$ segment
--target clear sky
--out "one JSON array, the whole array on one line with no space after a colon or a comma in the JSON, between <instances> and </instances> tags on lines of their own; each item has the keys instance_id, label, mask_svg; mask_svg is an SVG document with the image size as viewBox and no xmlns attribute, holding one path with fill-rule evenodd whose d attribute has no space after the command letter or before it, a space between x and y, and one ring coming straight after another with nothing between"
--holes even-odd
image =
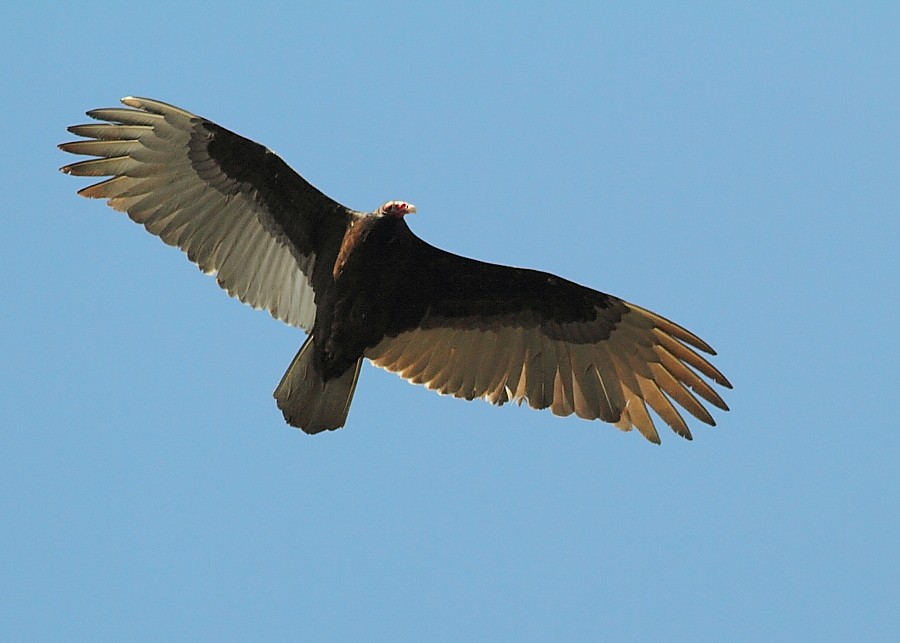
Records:
<instances>
[{"instance_id":1,"label":"clear sky","mask_svg":"<svg viewBox=\"0 0 900 643\"><path fill-rule=\"evenodd\" d=\"M652 3L598 9L598 3L516 3L516 9L484 8L483 3L438 5L338 3L324 10L289 2L213 9L200 3L6 4L0 11L3 136L0 175L3 196L0 430L0 640L544 640L897 640L898 558L898 271L900 173L900 9L896 3L763 3L753 7ZM476 258L548 270L658 311L697 332L720 352L715 362L736 385L715 429L695 423L693 443L666 432L661 447L602 423L445 398L366 365L345 430L311 437L286 426L270 395L305 335L231 299L181 255L101 203L74 195L86 183L56 171L72 158L55 149L87 109L112 105L129 93L182 106L268 145L315 185L352 208L370 210L389 198L416 203L413 231L438 246Z\"/></svg>"}]
</instances>

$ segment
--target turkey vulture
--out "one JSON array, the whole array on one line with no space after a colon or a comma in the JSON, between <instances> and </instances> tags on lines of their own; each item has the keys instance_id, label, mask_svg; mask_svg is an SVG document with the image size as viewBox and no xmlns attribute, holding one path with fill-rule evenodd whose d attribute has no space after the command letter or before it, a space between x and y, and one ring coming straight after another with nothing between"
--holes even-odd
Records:
<instances>
[{"instance_id":1,"label":"turkey vulture","mask_svg":"<svg viewBox=\"0 0 900 643\"><path fill-rule=\"evenodd\" d=\"M70 132L86 139L59 145L65 152L96 157L60 168L75 176L112 177L80 190L82 197L102 198L168 244L177 246L231 295L309 334L273 394L288 423L311 434L344 426L364 358L432 390L466 399L483 398L497 406L512 400L561 415L604 420L626 431L636 427L649 441L660 442L647 405L685 439L692 435L673 401L705 424L716 424L697 397L725 411L729 407L700 374L729 389L730 382L697 351L716 354L704 341L682 327L646 309L545 272L490 264L458 256L429 245L411 232L404 217L417 209L404 201L388 201L369 214L352 210L321 193L267 148L189 112L155 100L127 97L122 108L95 109L86 113L99 122L69 127Z\"/></svg>"}]
</instances>

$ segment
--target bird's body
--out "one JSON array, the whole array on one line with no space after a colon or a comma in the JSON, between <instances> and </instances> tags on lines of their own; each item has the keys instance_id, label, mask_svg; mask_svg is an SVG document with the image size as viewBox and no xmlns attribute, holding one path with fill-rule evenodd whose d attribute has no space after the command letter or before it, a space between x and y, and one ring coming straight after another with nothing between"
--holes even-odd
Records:
<instances>
[{"instance_id":1,"label":"bird's body","mask_svg":"<svg viewBox=\"0 0 900 643\"><path fill-rule=\"evenodd\" d=\"M625 430L636 427L650 440L659 441L647 404L681 435L691 437L671 398L704 422L715 423L693 394L720 408L728 407L696 371L730 388L724 376L693 349L713 353L707 344L675 323L622 300L547 273L480 262L434 248L413 234L404 217L416 209L403 201L389 201L370 214L350 210L318 191L267 149L205 119L157 101L129 98L122 101L134 109L98 109L88 113L107 124L73 126L69 131L95 139L62 144L65 151L101 157L62 168L75 175L113 177L81 191L84 196L104 198L165 241L183 249L204 271L216 274L220 285L246 303L269 310L277 318L311 332L274 393L287 421L311 433L343 426L364 358L442 393L469 399L482 397L497 405L513 399L563 415L610 421Z\"/></svg>"}]
</instances>

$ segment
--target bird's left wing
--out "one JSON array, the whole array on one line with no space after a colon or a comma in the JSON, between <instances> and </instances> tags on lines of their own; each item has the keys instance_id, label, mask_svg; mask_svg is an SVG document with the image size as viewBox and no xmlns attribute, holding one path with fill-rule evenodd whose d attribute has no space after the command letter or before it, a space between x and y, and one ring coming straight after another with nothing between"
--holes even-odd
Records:
<instances>
[{"instance_id":1,"label":"bird's left wing","mask_svg":"<svg viewBox=\"0 0 900 643\"><path fill-rule=\"evenodd\" d=\"M61 144L59 148L70 153L100 157L63 166L62 171L73 175L110 178L80 190L82 196L107 199L110 206L125 213L168 244L181 248L204 272L215 274L219 284L230 294L253 307L268 309L274 317L310 331L315 318L315 294L321 281L328 279L345 230L355 213L321 193L267 148L182 109L152 99L128 97L121 101L132 109L114 108L91 110L88 115L104 123L70 126L69 132L92 139Z\"/></svg>"},{"instance_id":2,"label":"bird's left wing","mask_svg":"<svg viewBox=\"0 0 900 643\"><path fill-rule=\"evenodd\" d=\"M659 443L659 435L647 409L648 405L681 436L691 438L690 430L672 401L706 424L716 424L697 397L721 409L729 408L699 373L729 389L729 381L697 351L714 354L710 346L688 330L648 310L546 273L479 262L433 248L410 234L403 252L413 261L397 284L399 305L396 320L383 339L365 353L373 363L437 392L467 399L483 398L497 406L513 399L537 409L549 408L557 415L605 420L625 431L635 427L649 440Z\"/></svg>"}]
</instances>

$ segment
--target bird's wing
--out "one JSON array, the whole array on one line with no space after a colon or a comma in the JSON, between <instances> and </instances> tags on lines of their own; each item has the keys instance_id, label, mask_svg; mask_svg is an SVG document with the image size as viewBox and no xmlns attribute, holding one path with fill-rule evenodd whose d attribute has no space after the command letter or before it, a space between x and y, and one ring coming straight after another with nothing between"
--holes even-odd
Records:
<instances>
[{"instance_id":1,"label":"bird's wing","mask_svg":"<svg viewBox=\"0 0 900 643\"><path fill-rule=\"evenodd\" d=\"M184 110L151 99L129 97L121 101L130 108L93 109L88 115L104 123L71 126L68 131L89 139L59 145L65 152L100 157L63 166L62 171L76 176L112 177L79 191L82 196L107 199L110 206L125 213L168 244L179 247L206 273L215 274L219 284L231 295L256 308L264 308L286 323L310 330L314 322L318 264L324 264L320 273L329 275L345 229L355 213L321 193L267 148Z\"/></svg>"},{"instance_id":2,"label":"bird's wing","mask_svg":"<svg viewBox=\"0 0 900 643\"><path fill-rule=\"evenodd\" d=\"M402 281L400 299L411 304L397 312L398 319L382 340L365 353L373 363L437 392L467 399L483 398L497 406L513 399L537 409L550 408L555 415L605 420L625 431L635 427L650 441L660 442L648 405L678 434L690 440L690 430L672 401L706 424L716 424L697 397L725 411L726 403L698 373L729 389L729 381L697 351L715 354L708 344L689 331L659 315L622 300L545 273L478 262L433 248L416 238L405 250L413 260Z\"/></svg>"}]
</instances>

